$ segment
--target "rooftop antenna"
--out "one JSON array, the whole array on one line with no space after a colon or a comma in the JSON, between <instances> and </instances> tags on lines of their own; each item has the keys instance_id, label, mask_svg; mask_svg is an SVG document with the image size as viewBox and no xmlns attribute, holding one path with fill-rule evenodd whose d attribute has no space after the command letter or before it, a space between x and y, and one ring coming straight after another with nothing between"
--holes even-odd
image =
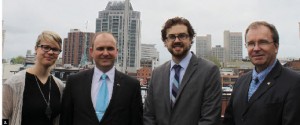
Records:
<instances>
[{"instance_id":1,"label":"rooftop antenna","mask_svg":"<svg viewBox=\"0 0 300 125\"><path fill-rule=\"evenodd\" d=\"M123 55L124 53L123 58L123 63L122 72L127 74L127 58L128 50L127 52L128 46L128 30L129 14L129 0L125 0L124 19L124 32L123 30L124 36L124 42Z\"/></svg>"}]
</instances>

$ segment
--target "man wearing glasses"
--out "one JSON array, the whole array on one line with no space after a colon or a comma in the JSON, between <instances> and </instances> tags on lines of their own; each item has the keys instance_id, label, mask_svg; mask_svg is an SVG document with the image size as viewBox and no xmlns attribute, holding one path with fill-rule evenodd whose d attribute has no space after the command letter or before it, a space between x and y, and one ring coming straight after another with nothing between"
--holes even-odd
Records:
<instances>
[{"instance_id":1,"label":"man wearing glasses","mask_svg":"<svg viewBox=\"0 0 300 125\"><path fill-rule=\"evenodd\" d=\"M263 21L257 21L250 24L246 30L245 38L246 46L250 60L255 67L252 71L240 77L235 84L231 98L225 113L224 122L223 120L224 125L300 125L300 101L299 97L300 93L300 74L295 72L282 66L276 58L279 47L279 36L275 26Z\"/></svg>"},{"instance_id":2,"label":"man wearing glasses","mask_svg":"<svg viewBox=\"0 0 300 125\"><path fill-rule=\"evenodd\" d=\"M195 33L191 25L188 20L180 17L168 19L161 31L162 35L162 40L165 46L172 55L172 59L160 66L154 69L152 75L146 100L145 99L144 118L144 125L218 125L220 117L221 107L221 92L220 73L218 67L209 61L197 57L190 51Z\"/></svg>"}]
</instances>

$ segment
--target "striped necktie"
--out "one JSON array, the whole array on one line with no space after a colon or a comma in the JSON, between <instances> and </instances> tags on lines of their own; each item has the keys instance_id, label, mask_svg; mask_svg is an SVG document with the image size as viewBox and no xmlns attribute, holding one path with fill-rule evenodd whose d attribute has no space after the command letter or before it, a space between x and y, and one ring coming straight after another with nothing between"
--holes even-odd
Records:
<instances>
[{"instance_id":1,"label":"striped necktie","mask_svg":"<svg viewBox=\"0 0 300 125\"><path fill-rule=\"evenodd\" d=\"M100 79L101 81L102 79L102 84L100 88L97 96L96 109L96 114L99 121L101 121L102 118L108 105L108 89L106 81L107 76L105 75L107 74L103 74Z\"/></svg>"},{"instance_id":2,"label":"striped necktie","mask_svg":"<svg viewBox=\"0 0 300 125\"><path fill-rule=\"evenodd\" d=\"M171 99L171 107L173 107L176 101L176 98L177 96L180 83L179 76L180 78L180 72L181 66L179 65L174 65L173 68L175 71L175 73L172 83Z\"/></svg>"},{"instance_id":3,"label":"striped necktie","mask_svg":"<svg viewBox=\"0 0 300 125\"><path fill-rule=\"evenodd\" d=\"M258 78L253 78L250 84L249 90L248 93L248 101L249 101L251 97L257 89L258 88L258 84L259 82Z\"/></svg>"}]
</instances>

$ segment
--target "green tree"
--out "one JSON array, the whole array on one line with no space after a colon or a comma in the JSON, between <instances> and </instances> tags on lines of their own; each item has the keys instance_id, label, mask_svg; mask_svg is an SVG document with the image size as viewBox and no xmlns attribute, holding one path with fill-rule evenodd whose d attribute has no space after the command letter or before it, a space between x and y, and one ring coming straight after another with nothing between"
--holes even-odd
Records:
<instances>
[{"instance_id":1,"label":"green tree","mask_svg":"<svg viewBox=\"0 0 300 125\"><path fill-rule=\"evenodd\" d=\"M12 64L23 64L25 61L25 57L21 56L17 56L19 57L12 58L11 61Z\"/></svg>"},{"instance_id":2,"label":"green tree","mask_svg":"<svg viewBox=\"0 0 300 125\"><path fill-rule=\"evenodd\" d=\"M213 63L219 67L221 67L221 64L219 60L214 56L209 56L208 59L209 60L213 62Z\"/></svg>"}]
</instances>

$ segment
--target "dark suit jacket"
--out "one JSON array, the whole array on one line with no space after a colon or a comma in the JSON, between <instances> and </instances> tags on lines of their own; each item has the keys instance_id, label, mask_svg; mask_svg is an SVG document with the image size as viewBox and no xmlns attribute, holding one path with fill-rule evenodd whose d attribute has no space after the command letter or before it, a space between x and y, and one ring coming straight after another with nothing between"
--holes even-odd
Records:
<instances>
[{"instance_id":1,"label":"dark suit jacket","mask_svg":"<svg viewBox=\"0 0 300 125\"><path fill-rule=\"evenodd\" d=\"M91 95L91 86L94 68L90 70L83 71L69 77L67 81L63 96L62 103L62 112L60 122L61 125L142 125L142 103L140 86L138 80L128 76L116 70L114 83L112 97L104 115L102 119L99 124L92 102Z\"/></svg>"},{"instance_id":2,"label":"dark suit jacket","mask_svg":"<svg viewBox=\"0 0 300 125\"><path fill-rule=\"evenodd\" d=\"M266 77L254 94L252 96L249 101L247 100L248 94L249 85L251 81L252 77L252 71L240 77L235 84L233 92L229 103L225 113L225 117L223 121L224 125L300 125L300 74L297 73L289 69L282 67L278 60L275 66Z\"/></svg>"},{"instance_id":3,"label":"dark suit jacket","mask_svg":"<svg viewBox=\"0 0 300 125\"><path fill-rule=\"evenodd\" d=\"M171 108L169 87L170 67L170 61L154 69L151 80L147 97L145 102L144 115L144 125L217 125L220 119L221 105L221 92L220 73L218 67L210 62L200 58L197 58L194 54L189 63L186 71L183 77L178 93L178 97L172 111Z\"/></svg>"}]
</instances>

